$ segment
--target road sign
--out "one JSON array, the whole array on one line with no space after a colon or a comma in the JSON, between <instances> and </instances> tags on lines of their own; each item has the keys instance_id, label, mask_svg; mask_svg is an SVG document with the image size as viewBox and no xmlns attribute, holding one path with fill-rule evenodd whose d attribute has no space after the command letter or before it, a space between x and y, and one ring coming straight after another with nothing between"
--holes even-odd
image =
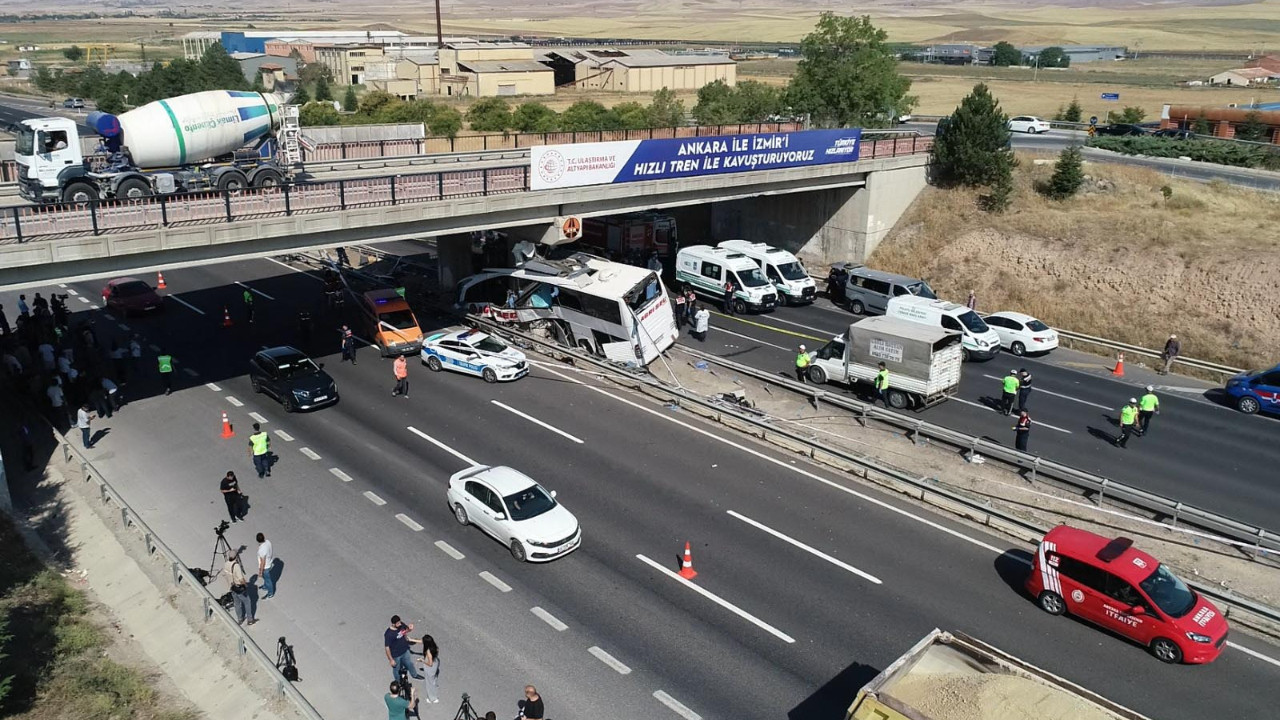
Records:
<instances>
[{"instance_id":1,"label":"road sign","mask_svg":"<svg viewBox=\"0 0 1280 720\"><path fill-rule=\"evenodd\" d=\"M572 241L580 238L582 230L582 222L580 218L576 216L566 216L561 218L559 223L561 240Z\"/></svg>"},{"instance_id":2,"label":"road sign","mask_svg":"<svg viewBox=\"0 0 1280 720\"><path fill-rule=\"evenodd\" d=\"M1092 126L1096 126L1098 122L1098 117L1096 116L1091 116L1089 120L1089 124Z\"/></svg>"},{"instance_id":3,"label":"road sign","mask_svg":"<svg viewBox=\"0 0 1280 720\"><path fill-rule=\"evenodd\" d=\"M1105 101L1117 101L1121 98L1119 93L1101 93L1101 99Z\"/></svg>"}]
</instances>

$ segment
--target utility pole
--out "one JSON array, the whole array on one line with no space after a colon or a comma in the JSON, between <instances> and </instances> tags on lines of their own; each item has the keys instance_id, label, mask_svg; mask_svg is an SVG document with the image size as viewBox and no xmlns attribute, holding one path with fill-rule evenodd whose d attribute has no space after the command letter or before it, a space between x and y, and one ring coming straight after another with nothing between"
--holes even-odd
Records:
<instances>
[{"instance_id":1,"label":"utility pole","mask_svg":"<svg viewBox=\"0 0 1280 720\"><path fill-rule=\"evenodd\" d=\"M443 49L443 39L441 15L440 0L435 0L435 11L437 35L437 49L439 50Z\"/></svg>"}]
</instances>

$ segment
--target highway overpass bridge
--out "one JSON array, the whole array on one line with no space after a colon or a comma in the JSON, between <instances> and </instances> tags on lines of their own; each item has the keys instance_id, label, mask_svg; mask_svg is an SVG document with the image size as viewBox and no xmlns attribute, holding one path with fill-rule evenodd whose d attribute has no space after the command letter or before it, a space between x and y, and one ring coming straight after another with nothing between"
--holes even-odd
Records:
<instances>
[{"instance_id":1,"label":"highway overpass bridge","mask_svg":"<svg viewBox=\"0 0 1280 720\"><path fill-rule=\"evenodd\" d=\"M663 208L685 213L682 234L688 244L701 237L739 237L782 245L811 260L865 258L925 186L930 137L865 138L857 161L767 170L546 190L530 190L529 162L314 182L238 194L200 194L176 198L102 202L80 207L14 207L0 212L0 287L127 273L142 269L178 267L228 259L274 255L303 249L435 236L440 237L442 281L450 285L464 267L470 272L469 244L454 236L482 229L533 226L543 231L563 215L590 216Z\"/></svg>"}]
</instances>

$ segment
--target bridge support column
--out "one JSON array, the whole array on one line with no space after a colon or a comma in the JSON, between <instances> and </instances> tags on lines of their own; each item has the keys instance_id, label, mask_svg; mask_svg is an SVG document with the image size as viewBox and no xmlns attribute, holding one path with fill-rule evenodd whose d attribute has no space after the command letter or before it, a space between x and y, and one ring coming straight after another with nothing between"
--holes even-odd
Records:
<instances>
[{"instance_id":1,"label":"bridge support column","mask_svg":"<svg viewBox=\"0 0 1280 720\"><path fill-rule=\"evenodd\" d=\"M472 244L469 236L465 234L438 235L437 241L439 285L443 293L452 293L458 281L473 274Z\"/></svg>"}]
</instances>

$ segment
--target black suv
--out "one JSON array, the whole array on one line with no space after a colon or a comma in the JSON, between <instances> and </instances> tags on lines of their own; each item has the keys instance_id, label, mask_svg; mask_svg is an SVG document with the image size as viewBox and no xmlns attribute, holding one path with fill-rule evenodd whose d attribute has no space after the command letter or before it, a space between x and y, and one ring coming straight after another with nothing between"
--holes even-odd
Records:
<instances>
[{"instance_id":1,"label":"black suv","mask_svg":"<svg viewBox=\"0 0 1280 720\"><path fill-rule=\"evenodd\" d=\"M323 370L323 364L317 364L301 351L286 345L262 350L256 354L250 362L250 379L253 391L267 394L279 400L287 412L312 409L337 402L338 398L335 381Z\"/></svg>"},{"instance_id":2,"label":"black suv","mask_svg":"<svg viewBox=\"0 0 1280 720\"><path fill-rule=\"evenodd\" d=\"M1100 126L1096 128L1096 134L1104 136L1138 136L1150 134L1148 129L1136 124L1109 124L1111 125Z\"/></svg>"},{"instance_id":3,"label":"black suv","mask_svg":"<svg viewBox=\"0 0 1280 720\"><path fill-rule=\"evenodd\" d=\"M1180 140L1192 140L1196 139L1196 134L1191 131L1174 128L1168 128L1155 131L1153 135L1157 137L1161 137Z\"/></svg>"}]
</instances>

